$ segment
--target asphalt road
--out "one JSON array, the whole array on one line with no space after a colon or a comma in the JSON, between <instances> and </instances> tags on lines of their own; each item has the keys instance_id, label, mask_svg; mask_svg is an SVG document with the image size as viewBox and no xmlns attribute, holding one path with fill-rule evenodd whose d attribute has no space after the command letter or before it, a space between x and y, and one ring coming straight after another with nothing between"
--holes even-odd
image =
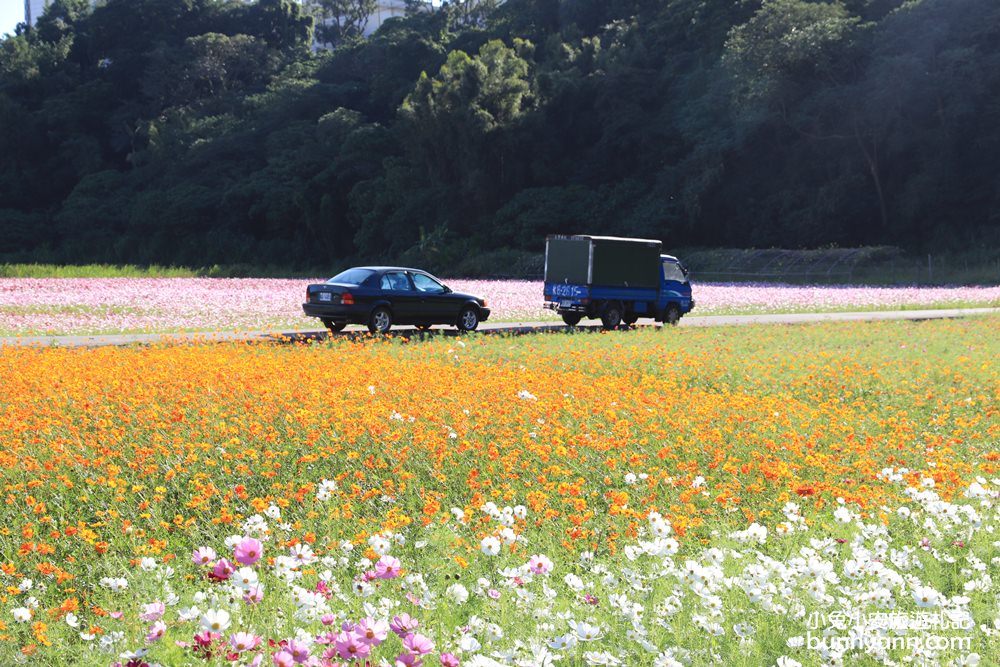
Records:
<instances>
[{"instance_id":1,"label":"asphalt road","mask_svg":"<svg viewBox=\"0 0 1000 667\"><path fill-rule=\"evenodd\" d=\"M292 332L211 332L189 333L50 336L0 337L0 346L37 346L94 347L160 343L219 342L234 341L289 342L326 339L329 335L325 330ZM1000 314L1000 308L953 309L822 313L772 314L729 316L686 316L679 322L681 327L735 326L760 324L791 325L816 322L950 319L970 316ZM479 332L515 334L567 331L568 327L556 322L487 323L480 326ZM427 335L411 327L395 327L392 332L396 336L460 335L454 327L437 326ZM366 328L351 326L334 337L355 337L368 335ZM595 320L575 328L586 331L600 331L600 324Z\"/></svg>"}]
</instances>

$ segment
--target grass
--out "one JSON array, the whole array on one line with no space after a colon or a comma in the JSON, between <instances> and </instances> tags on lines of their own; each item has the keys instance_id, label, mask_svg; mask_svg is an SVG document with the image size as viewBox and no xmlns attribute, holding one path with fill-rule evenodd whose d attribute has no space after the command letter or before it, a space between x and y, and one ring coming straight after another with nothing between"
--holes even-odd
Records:
<instances>
[{"instance_id":1,"label":"grass","mask_svg":"<svg viewBox=\"0 0 1000 667\"><path fill-rule=\"evenodd\" d=\"M586 651L607 651L630 665L649 665L655 657L627 635L626 604L642 604L642 626L655 649L685 651L691 664L772 665L783 654L807 665L821 664L816 654L787 647L786 639L806 634L804 614L838 607L812 596L794 561L820 558L842 576L826 583L833 598L851 599L881 579L843 577L845 563L882 540L911 563L883 562L948 596L965 595L978 627L996 615L993 593L963 586L980 575L963 563L995 557L996 514L983 508L980 525L936 520L879 471L906 468L909 485L933 478L935 492L957 504L971 481L1000 475L996 316L968 320L554 334L350 340L288 345L217 344L81 350L0 348L0 479L6 498L0 531L0 664L106 665L122 652L146 646L142 604L177 596L167 608L165 639L148 645L147 662L228 665L221 652L206 663L175 643L191 640L198 621L182 622L177 611L190 605L231 611L234 626L276 641L324 629L296 603L291 584L312 591L322 576L329 581L335 624L371 613L413 613L441 650L455 650L463 627L493 652L567 633L567 617L600 626L602 639L563 651L563 665L586 665ZM248 606L190 561L191 550L204 545L232 558L225 538L247 532L245 519L257 513L267 525L264 560L252 567L265 583L263 602ZM700 595L681 576L688 559L705 567L715 557L723 574L743 583L748 566L773 560L787 568L769 580L785 610L770 608L708 574ZM373 559L370 536L388 533L406 538L391 551L419 581L377 580L369 598L351 592ZM481 508L526 505L526 516L509 521L523 541L492 558L480 553L480 541L503 525ZM650 540L647 514L655 509L669 519L679 552L669 560L629 552L638 539ZM304 543L325 559L301 566L290 583L275 573L275 558ZM550 557L556 570L519 586L503 570L522 566L533 553ZM766 544L744 545L732 533L756 522L769 528ZM899 610L915 611L908 583L887 586ZM801 507L802 526L780 537L790 501ZM70 608L97 637L88 642L64 622ZM997 655L997 638L974 631L979 655ZM31 624L11 620L31 596L38 602ZM116 594L100 583L101 577L124 577L130 588ZM736 641L733 623L752 624L754 641ZM456 583L472 594L467 602L447 601ZM433 609L414 604L406 595L438 597ZM329 500L316 494L323 479L337 481ZM700 627L706 618L723 626L720 637ZM391 637L382 656L393 659L401 644ZM854 519L833 519L840 498ZM856 665L883 665L882 659L859 655ZM718 597L722 617L711 616L705 606ZM586 588L574 593L567 574L578 575ZM93 645L120 632L106 653ZM912 521L894 512L902 504L913 509ZM934 549L915 548L926 537Z\"/></svg>"}]
</instances>

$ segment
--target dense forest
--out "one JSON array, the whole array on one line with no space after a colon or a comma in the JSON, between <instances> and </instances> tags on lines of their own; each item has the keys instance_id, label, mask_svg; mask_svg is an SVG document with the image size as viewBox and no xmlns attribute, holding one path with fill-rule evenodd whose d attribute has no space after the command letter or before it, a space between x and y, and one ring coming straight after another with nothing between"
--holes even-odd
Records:
<instances>
[{"instance_id":1,"label":"dense forest","mask_svg":"<svg viewBox=\"0 0 1000 667\"><path fill-rule=\"evenodd\" d=\"M0 41L0 258L17 261L160 263L164 264L259 263L294 265L408 259L436 267L500 249L535 251L552 232L600 233L661 238L670 246L805 247L893 244L914 250L1000 245L1000 3L993 0L455 0L434 9L413 1L408 16L389 20L370 38L360 36L368 0L258 0L105 0L55 0L35 26Z\"/></svg>"}]
</instances>

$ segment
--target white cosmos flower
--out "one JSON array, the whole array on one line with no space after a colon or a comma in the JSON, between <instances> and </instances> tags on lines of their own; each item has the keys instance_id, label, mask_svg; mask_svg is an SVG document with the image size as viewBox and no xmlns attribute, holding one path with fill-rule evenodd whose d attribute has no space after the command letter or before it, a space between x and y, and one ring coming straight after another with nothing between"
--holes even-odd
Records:
<instances>
[{"instance_id":1,"label":"white cosmos flower","mask_svg":"<svg viewBox=\"0 0 1000 667\"><path fill-rule=\"evenodd\" d=\"M70 612L66 614L64 620L68 626L74 628L78 628L80 624L79 619L76 614Z\"/></svg>"},{"instance_id":2,"label":"white cosmos flower","mask_svg":"<svg viewBox=\"0 0 1000 667\"><path fill-rule=\"evenodd\" d=\"M16 607L12 611L13 616L16 622L25 623L31 620L32 615L30 610L25 607Z\"/></svg>"},{"instance_id":3,"label":"white cosmos flower","mask_svg":"<svg viewBox=\"0 0 1000 667\"><path fill-rule=\"evenodd\" d=\"M569 624L571 628L575 633L577 638L581 641L591 641L599 639L602 633L601 628L586 622L580 622L570 621Z\"/></svg>"},{"instance_id":4,"label":"white cosmos flower","mask_svg":"<svg viewBox=\"0 0 1000 667\"><path fill-rule=\"evenodd\" d=\"M448 587L446 591L449 598L456 604L464 604L469 598L469 593L465 586L459 583L455 583Z\"/></svg>"},{"instance_id":5,"label":"white cosmos flower","mask_svg":"<svg viewBox=\"0 0 1000 667\"><path fill-rule=\"evenodd\" d=\"M555 637L547 643L549 647L555 650L566 650L574 648L577 644L578 640L576 635L569 632L568 634Z\"/></svg>"},{"instance_id":6,"label":"white cosmos flower","mask_svg":"<svg viewBox=\"0 0 1000 667\"><path fill-rule=\"evenodd\" d=\"M940 595L936 590L930 587L923 586L913 589L912 596L918 607L927 608L937 606Z\"/></svg>"},{"instance_id":7,"label":"white cosmos flower","mask_svg":"<svg viewBox=\"0 0 1000 667\"><path fill-rule=\"evenodd\" d=\"M497 537L493 536L487 536L481 540L481 551L488 556L496 556L500 553L501 543Z\"/></svg>"},{"instance_id":8,"label":"white cosmos flower","mask_svg":"<svg viewBox=\"0 0 1000 667\"><path fill-rule=\"evenodd\" d=\"M839 506L834 512L834 517L838 522L843 523L849 523L851 520L851 514L849 510L843 506Z\"/></svg>"},{"instance_id":9,"label":"white cosmos flower","mask_svg":"<svg viewBox=\"0 0 1000 667\"><path fill-rule=\"evenodd\" d=\"M201 627L207 631L220 633L228 629L231 624L231 617L228 611L221 610L208 610L201 618Z\"/></svg>"},{"instance_id":10,"label":"white cosmos flower","mask_svg":"<svg viewBox=\"0 0 1000 667\"><path fill-rule=\"evenodd\" d=\"M258 584L259 580L257 572L252 567L242 567L233 575L231 579L236 586L243 590L248 590Z\"/></svg>"}]
</instances>

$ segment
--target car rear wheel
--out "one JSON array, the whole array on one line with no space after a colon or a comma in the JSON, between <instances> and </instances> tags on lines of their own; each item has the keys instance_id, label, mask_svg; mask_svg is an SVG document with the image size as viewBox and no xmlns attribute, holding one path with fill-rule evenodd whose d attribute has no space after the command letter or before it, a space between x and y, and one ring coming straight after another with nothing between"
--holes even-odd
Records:
<instances>
[{"instance_id":1,"label":"car rear wheel","mask_svg":"<svg viewBox=\"0 0 1000 667\"><path fill-rule=\"evenodd\" d=\"M610 330L618 328L622 321L622 312L620 307L616 304L608 304L605 307L601 315L602 324L604 329Z\"/></svg>"},{"instance_id":2,"label":"car rear wheel","mask_svg":"<svg viewBox=\"0 0 1000 667\"><path fill-rule=\"evenodd\" d=\"M383 306L373 310L369 318L368 325L369 331L373 333L385 334L391 329L392 323L392 315L388 308Z\"/></svg>"},{"instance_id":3,"label":"car rear wheel","mask_svg":"<svg viewBox=\"0 0 1000 667\"><path fill-rule=\"evenodd\" d=\"M457 326L460 331L473 331L478 327L479 321L479 314L476 308L467 305L460 313Z\"/></svg>"},{"instance_id":4,"label":"car rear wheel","mask_svg":"<svg viewBox=\"0 0 1000 667\"><path fill-rule=\"evenodd\" d=\"M572 327L578 325L582 318L582 315L578 313L563 313L562 318L565 324Z\"/></svg>"},{"instance_id":5,"label":"car rear wheel","mask_svg":"<svg viewBox=\"0 0 1000 667\"><path fill-rule=\"evenodd\" d=\"M325 327L332 333L336 333L342 331L346 326L346 322L341 322L339 323L329 319L323 319L322 321Z\"/></svg>"},{"instance_id":6,"label":"car rear wheel","mask_svg":"<svg viewBox=\"0 0 1000 667\"><path fill-rule=\"evenodd\" d=\"M681 315L679 307L675 304L669 304L664 314L664 323L672 326L676 326L680 319Z\"/></svg>"}]
</instances>

